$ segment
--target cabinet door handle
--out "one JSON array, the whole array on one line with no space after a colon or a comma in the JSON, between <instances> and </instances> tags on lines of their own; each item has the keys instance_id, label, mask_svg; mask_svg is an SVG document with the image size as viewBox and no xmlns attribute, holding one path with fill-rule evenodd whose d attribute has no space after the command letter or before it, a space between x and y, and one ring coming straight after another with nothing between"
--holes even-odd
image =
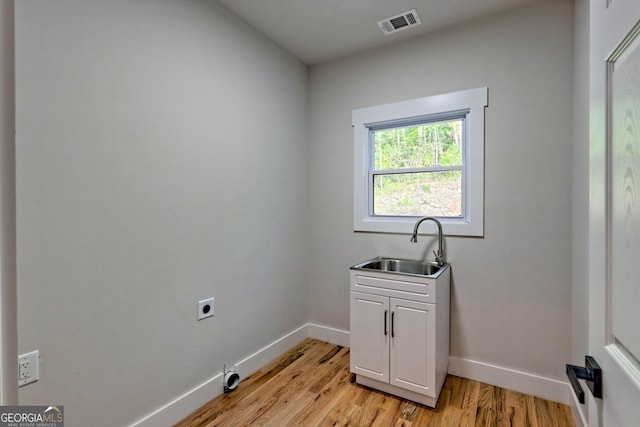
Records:
<instances>
[{"instance_id":1,"label":"cabinet door handle","mask_svg":"<svg viewBox=\"0 0 640 427\"><path fill-rule=\"evenodd\" d=\"M387 330L387 318L388 310L385 310L384 315L384 334L386 337L388 333Z\"/></svg>"},{"instance_id":2,"label":"cabinet door handle","mask_svg":"<svg viewBox=\"0 0 640 427\"><path fill-rule=\"evenodd\" d=\"M394 318L395 312L392 311L391 316L391 336L393 339L394 335Z\"/></svg>"}]
</instances>

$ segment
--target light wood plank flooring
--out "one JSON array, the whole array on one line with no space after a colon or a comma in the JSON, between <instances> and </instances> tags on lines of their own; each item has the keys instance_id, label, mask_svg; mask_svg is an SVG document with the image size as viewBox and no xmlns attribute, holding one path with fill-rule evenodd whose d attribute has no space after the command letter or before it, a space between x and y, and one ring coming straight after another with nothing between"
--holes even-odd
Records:
<instances>
[{"instance_id":1,"label":"light wood plank flooring","mask_svg":"<svg viewBox=\"0 0 640 427\"><path fill-rule=\"evenodd\" d=\"M518 427L575 427L570 408L564 405L481 383L452 376L447 378L436 408L433 409L355 384L355 376L349 372L349 349L312 339L307 339L279 358L249 377L242 380L236 391L218 397L176 425L180 427L213 426L348 426L465 427L513 426Z\"/></svg>"}]
</instances>

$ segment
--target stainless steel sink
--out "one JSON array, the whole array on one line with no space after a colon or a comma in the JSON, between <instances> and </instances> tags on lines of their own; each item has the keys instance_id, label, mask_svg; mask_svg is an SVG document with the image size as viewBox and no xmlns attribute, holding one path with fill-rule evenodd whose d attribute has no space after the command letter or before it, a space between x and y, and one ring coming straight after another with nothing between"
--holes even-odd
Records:
<instances>
[{"instance_id":1,"label":"stainless steel sink","mask_svg":"<svg viewBox=\"0 0 640 427\"><path fill-rule=\"evenodd\" d=\"M438 276L445 270L448 265L438 266L435 262L379 257L377 257L352 266L351 269L358 270L363 270L385 272L389 273L404 274L434 277Z\"/></svg>"}]
</instances>

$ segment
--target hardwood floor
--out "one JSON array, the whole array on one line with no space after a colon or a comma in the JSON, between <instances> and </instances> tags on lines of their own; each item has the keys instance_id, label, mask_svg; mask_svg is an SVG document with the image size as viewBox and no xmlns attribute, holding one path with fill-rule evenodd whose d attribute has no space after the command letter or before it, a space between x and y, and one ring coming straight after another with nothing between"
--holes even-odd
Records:
<instances>
[{"instance_id":1,"label":"hardwood floor","mask_svg":"<svg viewBox=\"0 0 640 427\"><path fill-rule=\"evenodd\" d=\"M236 391L218 397L176 425L177 427L250 426L333 426L478 427L500 426L529 427L575 427L569 406L454 376L447 377L436 408L433 409L355 384L355 376L349 372L349 349L312 339L307 339L275 361L241 381Z\"/></svg>"}]
</instances>

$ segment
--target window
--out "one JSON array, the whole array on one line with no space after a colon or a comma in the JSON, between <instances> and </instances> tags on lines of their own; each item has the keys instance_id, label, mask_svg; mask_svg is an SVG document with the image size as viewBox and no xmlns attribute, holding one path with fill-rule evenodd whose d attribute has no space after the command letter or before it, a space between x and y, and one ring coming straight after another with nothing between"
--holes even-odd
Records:
<instances>
[{"instance_id":1,"label":"window","mask_svg":"<svg viewBox=\"0 0 640 427\"><path fill-rule=\"evenodd\" d=\"M463 206L462 195L462 180L464 175L463 152L465 115L458 113L452 119L432 121L422 118L415 124L399 127L389 127L385 125L379 129L371 127L369 131L369 149L373 207L371 211L374 216L417 216L462 217Z\"/></svg>"},{"instance_id":2,"label":"window","mask_svg":"<svg viewBox=\"0 0 640 427\"><path fill-rule=\"evenodd\" d=\"M353 116L355 143L354 196L354 227L355 231L410 233L417 217L436 216L442 222L445 234L454 235L483 236L484 144L484 108L487 104L487 88L475 89L355 110Z\"/></svg>"}]
</instances>

